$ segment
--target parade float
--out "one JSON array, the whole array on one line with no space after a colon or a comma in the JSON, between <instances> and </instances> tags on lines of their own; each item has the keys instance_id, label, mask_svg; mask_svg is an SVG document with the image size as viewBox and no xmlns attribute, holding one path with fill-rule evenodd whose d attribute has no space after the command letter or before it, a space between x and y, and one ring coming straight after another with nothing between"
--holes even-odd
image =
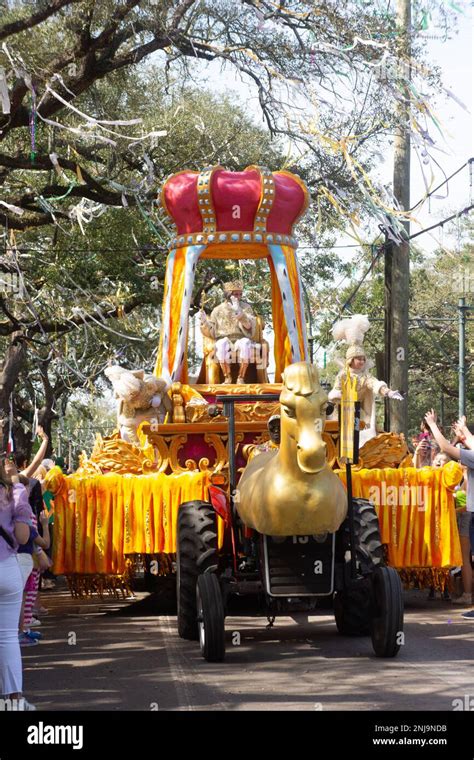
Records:
<instances>
[{"instance_id":1,"label":"parade float","mask_svg":"<svg viewBox=\"0 0 474 760\"><path fill-rule=\"evenodd\" d=\"M137 561L144 562L151 574L178 578L178 610L181 598L180 632L196 634L195 626L182 610L186 593L194 599L197 576L206 570L215 576L223 556L227 580L245 569L255 553L254 535L292 536L302 544L309 534L319 537L347 530L345 487L348 477L355 507L367 511L368 499L375 505L384 553L376 559L387 569L396 569L404 582L442 587L452 567L462 564L452 492L461 479L461 468L453 462L440 469L414 469L403 435L377 431L361 446L358 457L348 470L339 439L339 421L326 418L327 395L320 387L316 366L311 369L294 228L310 203L304 183L295 174L252 166L239 173L215 167L199 171L184 171L167 178L161 193L162 204L176 227L167 258L159 352L154 374L113 368L108 373L118 400L117 432L106 438L98 433L92 453L82 455L78 471L66 477L56 468L49 473L46 486L54 493L55 511L54 572L67 576L73 594L102 593L105 589L127 594ZM188 325L196 268L209 259L239 260L266 259L271 285L275 380L268 382L265 340L259 315L242 316L246 338L257 351L243 362L217 360L215 330L204 329L204 358L197 382L189 383L187 360ZM308 461L318 460L315 472L324 471L311 496L305 485L304 467L296 469L288 457L295 434L285 417L309 394L308 420L320 422L319 433ZM272 475L257 470L276 455L282 458L305 507L297 520L293 500L285 513L280 497L275 514L268 503L264 520L258 509L271 493ZM188 591L178 555L179 530L193 532L205 542L206 527L212 543L201 567L190 570L192 590ZM282 441L279 450L248 457L268 439L268 419L282 413ZM333 581L326 587L311 587L311 594L339 597L339 626L344 629L343 591ZM270 603L274 596L257 573L248 580L249 588L265 590ZM193 508L179 509L182 505L195 504L202 526L197 528ZM240 473L246 501L238 503ZM201 597L217 593L215 588L201 588ZM305 596L304 590L295 585L292 595Z\"/></svg>"}]
</instances>

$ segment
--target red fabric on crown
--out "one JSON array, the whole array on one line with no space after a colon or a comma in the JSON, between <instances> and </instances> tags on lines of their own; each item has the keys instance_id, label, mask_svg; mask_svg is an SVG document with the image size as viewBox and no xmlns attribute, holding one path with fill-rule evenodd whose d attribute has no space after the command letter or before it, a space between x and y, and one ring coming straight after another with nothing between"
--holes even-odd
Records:
<instances>
[{"instance_id":1,"label":"red fabric on crown","mask_svg":"<svg viewBox=\"0 0 474 760\"><path fill-rule=\"evenodd\" d=\"M254 169L237 173L218 168L212 175L211 184L211 197L216 219L217 231L237 231L252 232L261 194L261 179L258 171ZM163 187L163 195L166 206L177 227L177 234L181 235L203 232L203 225L198 202L199 196L197 190L198 172L187 171L171 176ZM267 219L267 231L291 236L294 222L301 213L305 203L305 194L297 179L285 174L273 174L275 185L275 195L272 209Z\"/></svg>"},{"instance_id":2,"label":"red fabric on crown","mask_svg":"<svg viewBox=\"0 0 474 760\"><path fill-rule=\"evenodd\" d=\"M260 198L261 189L260 174L255 170L240 172L218 170L212 175L211 189L217 224L217 230L253 231L254 221ZM233 218L233 210L237 211L236 206L240 212L240 218Z\"/></svg>"},{"instance_id":3,"label":"red fabric on crown","mask_svg":"<svg viewBox=\"0 0 474 760\"><path fill-rule=\"evenodd\" d=\"M305 199L305 194L302 188L295 180L288 176L274 173L275 189L275 196L272 208L267 220L267 231L273 233L291 234L292 226L304 207Z\"/></svg>"},{"instance_id":4,"label":"red fabric on crown","mask_svg":"<svg viewBox=\"0 0 474 760\"><path fill-rule=\"evenodd\" d=\"M197 185L198 173L189 171L172 176L165 184L163 194L167 209L172 216L177 227L177 234L188 234L196 232L202 232L203 226L198 203Z\"/></svg>"}]
</instances>

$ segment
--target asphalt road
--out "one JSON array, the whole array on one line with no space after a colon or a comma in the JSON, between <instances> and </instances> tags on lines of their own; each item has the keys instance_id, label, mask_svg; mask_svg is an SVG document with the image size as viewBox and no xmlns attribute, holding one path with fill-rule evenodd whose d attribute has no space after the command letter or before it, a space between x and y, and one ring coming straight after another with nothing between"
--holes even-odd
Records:
<instances>
[{"instance_id":1,"label":"asphalt road","mask_svg":"<svg viewBox=\"0 0 474 760\"><path fill-rule=\"evenodd\" d=\"M295 613L294 617L278 618L273 628L266 628L267 618L237 614L226 619L227 643L225 663L207 664L201 657L197 643L179 640L172 608L166 598L140 593L133 602L111 598L87 600L72 599L67 591L44 592L43 603L50 611L41 628L44 638L38 646L24 649L24 687L27 698L43 710L265 710L453 710L453 700L474 695L474 620L463 620L460 609L441 601L427 602L427 592L413 591L405 593L405 643L396 659L382 660L374 657L369 638L344 638L337 634L333 616L324 610L314 614Z\"/></svg>"}]
</instances>

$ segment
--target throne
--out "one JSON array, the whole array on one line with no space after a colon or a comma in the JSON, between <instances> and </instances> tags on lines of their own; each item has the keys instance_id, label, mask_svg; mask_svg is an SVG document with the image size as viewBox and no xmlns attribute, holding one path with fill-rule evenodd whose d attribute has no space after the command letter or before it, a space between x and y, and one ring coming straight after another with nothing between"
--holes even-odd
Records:
<instances>
[{"instance_id":1,"label":"throne","mask_svg":"<svg viewBox=\"0 0 474 760\"><path fill-rule=\"evenodd\" d=\"M245 377L247 383L256 384L269 383L267 371L269 351L269 344L263 336L264 321L261 317L257 315L255 331L252 337L252 342L258 345L260 349L259 354L259 362L251 362L247 369ZM223 383L224 377L220 366L215 357L215 339L203 336L203 342L204 356L200 371L196 383L201 384L213 385ZM230 364L232 380L235 384L236 382L239 370L239 363Z\"/></svg>"}]
</instances>

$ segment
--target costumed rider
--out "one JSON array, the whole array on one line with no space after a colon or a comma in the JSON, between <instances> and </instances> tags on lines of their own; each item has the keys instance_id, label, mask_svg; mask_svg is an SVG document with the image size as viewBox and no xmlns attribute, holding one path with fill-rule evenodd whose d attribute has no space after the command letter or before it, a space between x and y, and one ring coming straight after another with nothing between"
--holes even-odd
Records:
<instances>
[{"instance_id":1,"label":"costumed rider","mask_svg":"<svg viewBox=\"0 0 474 760\"><path fill-rule=\"evenodd\" d=\"M244 384L246 371L251 360L252 349L256 346L252 340L256 325L256 318L251 306L242 299L243 286L241 281L232 281L224 284L224 291L227 299L213 310L209 318L202 308L200 312L201 322L201 331L204 336L215 340L215 356L223 372L225 384L232 384L231 364L237 361L239 365L238 384Z\"/></svg>"},{"instance_id":2,"label":"costumed rider","mask_svg":"<svg viewBox=\"0 0 474 760\"><path fill-rule=\"evenodd\" d=\"M265 453L271 451L276 451L280 448L281 432L281 418L279 414L274 414L268 419L267 427L269 434L269 440L255 446L251 450L248 458L248 462L254 457L262 453Z\"/></svg>"},{"instance_id":3,"label":"costumed rider","mask_svg":"<svg viewBox=\"0 0 474 760\"><path fill-rule=\"evenodd\" d=\"M329 401L337 401L342 397L341 384L342 378L346 376L348 367L352 378L357 377L357 392L360 403L360 416L365 425L365 429L360 431L359 443L361 447L369 440L377 435L376 422L376 412L375 395L403 401L403 397L398 390L391 390L385 382L379 380L370 373L373 362L367 358L363 344L365 334L370 327L370 323L366 315L356 314L350 318L341 320L334 325L332 333L335 340L343 340L349 344L346 354L344 368L338 373L333 388L328 395Z\"/></svg>"}]
</instances>

